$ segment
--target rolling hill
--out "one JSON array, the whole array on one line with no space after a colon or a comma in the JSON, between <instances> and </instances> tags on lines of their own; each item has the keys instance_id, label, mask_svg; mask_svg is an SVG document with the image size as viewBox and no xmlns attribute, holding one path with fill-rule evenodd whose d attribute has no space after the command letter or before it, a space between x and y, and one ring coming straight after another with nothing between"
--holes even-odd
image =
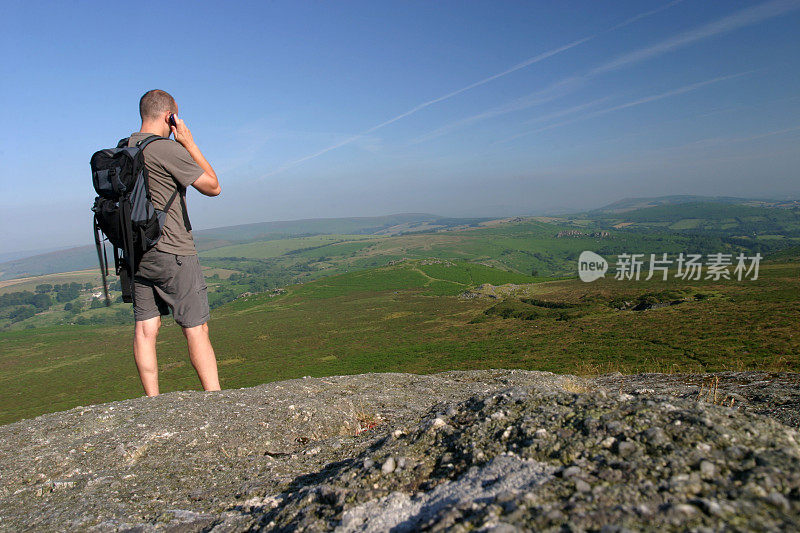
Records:
<instances>
[{"instance_id":1,"label":"rolling hill","mask_svg":"<svg viewBox=\"0 0 800 533\"><path fill-rule=\"evenodd\" d=\"M271 241L303 236L337 234L342 233L362 235L378 234L389 235L403 232L433 230L474 225L487 219L456 219L427 214L397 214L372 217L331 218L268 222L193 231L197 248L201 251L255 241ZM96 268L98 263L96 250L93 245L66 249L0 263L0 281L17 278Z\"/></svg>"},{"instance_id":2,"label":"rolling hill","mask_svg":"<svg viewBox=\"0 0 800 533\"><path fill-rule=\"evenodd\" d=\"M800 210L757 207L717 203L684 203L679 205L659 206L620 213L601 214L593 218L519 217L501 220L447 219L424 221L412 228L407 225L382 227L378 233L293 235L284 234L233 243L221 232L211 248L199 251L209 287L209 302L214 309L249 293L260 293L329 276L379 267L398 260L435 258L454 261L467 261L525 275L544 276L574 276L577 257L583 250L591 250L613 261L620 253L720 253L757 252L767 257L800 245ZM129 322L129 307L119 302L108 309L97 309L87 291L78 310L61 298L59 306L0 310L0 329L17 329L64 324L107 324ZM4 282L3 293L32 289L40 283L63 283L51 276L31 279L23 283ZM85 272L77 275L79 282L97 287L97 277ZM362 222L362 229L375 231L374 221ZM295 229L309 229L304 220ZM384 222L390 224L403 221L395 218ZM340 228L353 227L349 219ZM790 251L783 260L792 260ZM439 228L430 228L434 221Z\"/></svg>"},{"instance_id":3,"label":"rolling hill","mask_svg":"<svg viewBox=\"0 0 800 533\"><path fill-rule=\"evenodd\" d=\"M797 263L764 264L758 281L620 281L610 278L587 284L575 279L547 280L462 260L410 259L379 267L344 273L285 287L285 291L248 295L214 309L210 323L223 388L238 388L287 378L391 371L421 373L458 369L516 368L592 374L610 372L743 370L800 371L800 338L796 334L796 320L800 313L800 274ZM117 325L68 325L0 332L0 423L83 405L139 396L141 392L130 348L131 324ZM185 353L185 343L179 327L167 319L159 339L159 369L162 392L197 388L196 377ZM647 302L650 310L638 311L624 302Z\"/></svg>"},{"instance_id":4,"label":"rolling hill","mask_svg":"<svg viewBox=\"0 0 800 533\"><path fill-rule=\"evenodd\" d=\"M574 228L617 229L642 232L678 232L703 233L724 237L761 235L765 239L774 239L776 235L784 237L797 237L799 201L760 200L726 197L684 196L625 199L587 213L554 217L517 217L521 219L546 221L566 229ZM373 217L356 217L267 222L194 231L197 248L201 253L225 248L229 251L215 252L207 257L249 257L250 251L243 254L229 250L237 245L327 235L375 236L388 237L419 233L434 233L469 230L497 224L501 221L484 218L449 218L423 213L407 213ZM0 263L0 281L17 278L95 268L98 263L94 246L83 246ZM292 244L278 245L253 246L253 248L283 248L290 251Z\"/></svg>"},{"instance_id":5,"label":"rolling hill","mask_svg":"<svg viewBox=\"0 0 800 533\"><path fill-rule=\"evenodd\" d=\"M665 206L673 206L688 203L707 203L747 205L757 207L800 207L800 201L793 199L778 200L772 199L760 199L720 196L678 195L668 195L670 196L626 198L587 212L592 215L607 213L619 213L652 207Z\"/></svg>"}]
</instances>

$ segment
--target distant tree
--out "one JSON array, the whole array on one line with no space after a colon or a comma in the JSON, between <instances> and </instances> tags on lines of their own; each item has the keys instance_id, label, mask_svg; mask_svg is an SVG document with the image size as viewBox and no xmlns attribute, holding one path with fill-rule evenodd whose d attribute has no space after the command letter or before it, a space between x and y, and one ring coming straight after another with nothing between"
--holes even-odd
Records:
<instances>
[{"instance_id":1,"label":"distant tree","mask_svg":"<svg viewBox=\"0 0 800 533\"><path fill-rule=\"evenodd\" d=\"M11 318L13 322L18 322L26 319L31 317L35 315L35 308L32 306L22 306L13 312Z\"/></svg>"},{"instance_id":2,"label":"distant tree","mask_svg":"<svg viewBox=\"0 0 800 533\"><path fill-rule=\"evenodd\" d=\"M45 310L49 308L53 303L51 297L47 294L39 293L34 295L32 299L31 304L39 310Z\"/></svg>"},{"instance_id":3,"label":"distant tree","mask_svg":"<svg viewBox=\"0 0 800 533\"><path fill-rule=\"evenodd\" d=\"M93 284L89 282L88 282L84 284L84 289L86 290L90 290L93 288Z\"/></svg>"},{"instance_id":4,"label":"distant tree","mask_svg":"<svg viewBox=\"0 0 800 533\"><path fill-rule=\"evenodd\" d=\"M70 301L75 299L79 296L80 292L80 285L77 284L65 286L65 283L57 293L56 297L58 302L65 302Z\"/></svg>"},{"instance_id":5,"label":"distant tree","mask_svg":"<svg viewBox=\"0 0 800 533\"><path fill-rule=\"evenodd\" d=\"M52 291L53 289L53 285L51 284L39 284L41 285L37 285L35 289L36 293L41 294L47 293Z\"/></svg>"},{"instance_id":6,"label":"distant tree","mask_svg":"<svg viewBox=\"0 0 800 533\"><path fill-rule=\"evenodd\" d=\"M30 304L34 294L30 291L22 291L20 292L13 292L0 295L0 307L7 307L21 305Z\"/></svg>"},{"instance_id":7,"label":"distant tree","mask_svg":"<svg viewBox=\"0 0 800 533\"><path fill-rule=\"evenodd\" d=\"M105 307L104 299L97 298L93 298L95 299L92 299L90 307L91 309L95 309Z\"/></svg>"},{"instance_id":8,"label":"distant tree","mask_svg":"<svg viewBox=\"0 0 800 533\"><path fill-rule=\"evenodd\" d=\"M64 305L64 310L67 311L72 311L73 307L73 302L69 302Z\"/></svg>"}]
</instances>

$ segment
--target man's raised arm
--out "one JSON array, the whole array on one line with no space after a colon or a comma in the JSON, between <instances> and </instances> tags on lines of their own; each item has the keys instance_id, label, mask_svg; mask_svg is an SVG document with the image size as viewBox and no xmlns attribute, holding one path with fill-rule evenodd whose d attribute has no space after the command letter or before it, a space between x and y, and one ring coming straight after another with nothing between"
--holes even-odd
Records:
<instances>
[{"instance_id":1,"label":"man's raised arm","mask_svg":"<svg viewBox=\"0 0 800 533\"><path fill-rule=\"evenodd\" d=\"M218 196L221 192L221 188L215 172L193 140L192 134L182 119L176 116L175 121L176 125L170 127L176 141L183 145L197 164L203 169L204 173L195 180L192 184L193 187L206 196Z\"/></svg>"}]
</instances>

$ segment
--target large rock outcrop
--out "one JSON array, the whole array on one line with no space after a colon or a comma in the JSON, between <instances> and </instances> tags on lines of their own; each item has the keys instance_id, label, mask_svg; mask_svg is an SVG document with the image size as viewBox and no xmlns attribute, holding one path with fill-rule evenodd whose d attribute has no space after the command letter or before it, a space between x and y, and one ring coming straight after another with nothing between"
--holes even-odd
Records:
<instances>
[{"instance_id":1,"label":"large rock outcrop","mask_svg":"<svg viewBox=\"0 0 800 533\"><path fill-rule=\"evenodd\" d=\"M0 530L186 531L298 531L533 530L665 529L669 530L800 529L800 434L796 431L800 401L799 379L794 374L729 373L701 376L649 374L636 376L610 375L592 379L516 370L445 372L436 375L378 374L299 379L216 393L181 392L78 408L0 427Z\"/></svg>"}]
</instances>

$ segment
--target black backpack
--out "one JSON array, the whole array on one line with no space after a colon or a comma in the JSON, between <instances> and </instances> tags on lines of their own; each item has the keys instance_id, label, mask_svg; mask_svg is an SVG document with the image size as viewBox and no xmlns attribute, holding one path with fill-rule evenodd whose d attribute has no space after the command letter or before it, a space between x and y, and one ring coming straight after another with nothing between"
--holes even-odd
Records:
<instances>
[{"instance_id":1,"label":"black backpack","mask_svg":"<svg viewBox=\"0 0 800 533\"><path fill-rule=\"evenodd\" d=\"M108 262L104 241L108 240L112 245L115 270L121 282L123 302L133 302L132 280L142 255L158 242L169 209L182 188L178 185L163 209L156 209L152 203L143 151L150 142L168 138L152 135L128 147L129 138L121 139L116 148L100 150L92 156L90 162L94 188L98 195L93 206L93 228L103 281L106 306L110 305L107 286ZM183 222L187 223L185 206Z\"/></svg>"}]
</instances>

